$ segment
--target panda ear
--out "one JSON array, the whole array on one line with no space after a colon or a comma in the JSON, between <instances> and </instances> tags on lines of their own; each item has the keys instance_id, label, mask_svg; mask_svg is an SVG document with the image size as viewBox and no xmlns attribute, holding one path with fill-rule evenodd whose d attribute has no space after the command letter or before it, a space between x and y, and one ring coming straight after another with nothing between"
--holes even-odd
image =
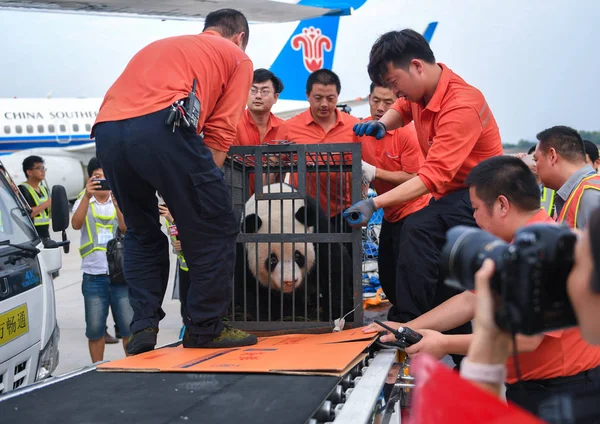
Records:
<instances>
[{"instance_id":1,"label":"panda ear","mask_svg":"<svg viewBox=\"0 0 600 424\"><path fill-rule=\"evenodd\" d=\"M305 206L301 206L295 214L295 218L306 227L312 227L316 226L317 221L318 217L318 208L314 202L308 201Z\"/></svg>"},{"instance_id":2,"label":"panda ear","mask_svg":"<svg viewBox=\"0 0 600 424\"><path fill-rule=\"evenodd\" d=\"M262 221L259 216L253 213L251 214L246 216L244 222L244 226L242 226L242 230L245 230L246 233L255 233L260 229L262 225Z\"/></svg>"}]
</instances>

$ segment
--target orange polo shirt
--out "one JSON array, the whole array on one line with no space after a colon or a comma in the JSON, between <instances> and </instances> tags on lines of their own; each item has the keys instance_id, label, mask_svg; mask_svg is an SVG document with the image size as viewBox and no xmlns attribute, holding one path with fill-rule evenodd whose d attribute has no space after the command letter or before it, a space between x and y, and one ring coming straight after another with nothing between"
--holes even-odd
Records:
<instances>
[{"instance_id":1,"label":"orange polo shirt","mask_svg":"<svg viewBox=\"0 0 600 424\"><path fill-rule=\"evenodd\" d=\"M362 137L354 136L354 140L362 144L362 159L375 167L389 171L403 171L409 173L417 173L424 162L423 155L419 147L414 126L412 123L393 131L388 131L380 141L373 137ZM389 222L396 222L424 207L430 202L431 195L427 194L407 202L384 208L384 219ZM394 189L397 185L377 179L373 179L372 184L378 195ZM366 118L362 122L372 120L372 118Z\"/></svg>"},{"instance_id":2,"label":"orange polo shirt","mask_svg":"<svg viewBox=\"0 0 600 424\"><path fill-rule=\"evenodd\" d=\"M336 109L336 122L327 133L313 118L309 108L307 110L285 121L279 128L276 135L276 140L285 140L302 144L337 143L349 143L354 141L354 134L352 129L355 123L360 122L357 118ZM331 217L335 216L351 205L351 173L344 173L340 176L339 171L335 172L335 166L331 166L331 173L328 179L327 173L322 173L319 177L320 204L324 211L329 213ZM314 173L308 173L306 181L307 193L316 198L317 194L317 185ZM297 186L299 177L295 175L292 183ZM340 199L340 189L345 194ZM329 184L330 196L326 196ZM323 167L323 172L327 168Z\"/></svg>"},{"instance_id":3,"label":"orange polo shirt","mask_svg":"<svg viewBox=\"0 0 600 424\"><path fill-rule=\"evenodd\" d=\"M278 128L284 121L284 120L271 113L267 125L267 130L263 140L260 139L259 129L247 108L243 113L237 127L237 131L236 138L233 144L240 146L246 146L259 145L263 142L270 143L275 140Z\"/></svg>"},{"instance_id":4,"label":"orange polo shirt","mask_svg":"<svg viewBox=\"0 0 600 424\"><path fill-rule=\"evenodd\" d=\"M401 114L405 124L414 120L419 143L425 157L425 162L418 175L436 199L454 191L465 188L464 181L473 167L487 158L503 154L499 129L492 113L482 93L470 85L440 62L442 73L434 94L426 107L400 98L392 107Z\"/></svg>"},{"instance_id":5,"label":"orange polo shirt","mask_svg":"<svg viewBox=\"0 0 600 424\"><path fill-rule=\"evenodd\" d=\"M267 125L267 130L263 140L261 142L259 130L248 109L246 109L243 114L238 124L236 138L233 145L244 146L262 145L260 143L270 143L274 141L278 128L284 121L271 113ZM248 179L249 183L249 195L251 196L255 191L255 174L250 174Z\"/></svg>"},{"instance_id":6,"label":"orange polo shirt","mask_svg":"<svg viewBox=\"0 0 600 424\"><path fill-rule=\"evenodd\" d=\"M533 380L546 379L564 376L571 376L600 365L600 348L592 346L584 341L578 328L572 328L544 333L544 338L538 347L532 352L517 354L520 367L522 380ZM555 223L551 217L542 209L529 220L526 225L537 223ZM514 364L514 357L510 356L507 362L507 383L512 384L517 382Z\"/></svg>"},{"instance_id":7,"label":"orange polo shirt","mask_svg":"<svg viewBox=\"0 0 600 424\"><path fill-rule=\"evenodd\" d=\"M201 111L197 132L204 132L204 141L207 146L222 151L227 151L235 139L237 125L246 104L248 93L253 77L253 64L245 53L238 46L213 31L206 31L201 34L171 37L153 42L138 52L130 61L123 72L106 93L95 123L123 120L149 114L169 107L173 102L185 98L192 89L193 79L198 79L196 92L201 104Z\"/></svg>"}]
</instances>

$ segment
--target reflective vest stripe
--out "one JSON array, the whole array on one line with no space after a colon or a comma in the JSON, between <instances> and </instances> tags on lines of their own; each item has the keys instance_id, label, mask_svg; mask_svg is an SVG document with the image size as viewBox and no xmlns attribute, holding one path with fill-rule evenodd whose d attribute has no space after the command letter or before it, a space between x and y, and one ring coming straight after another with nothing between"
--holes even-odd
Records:
<instances>
[{"instance_id":1,"label":"reflective vest stripe","mask_svg":"<svg viewBox=\"0 0 600 424\"><path fill-rule=\"evenodd\" d=\"M21 184L26 188L33 200L36 207L47 201L49 197L46 188L42 185L39 186L41 192L41 196L35 191L31 185L26 182ZM49 214L48 209L45 209L40 212L40 214L33 218L34 224L36 226L46 226L50 224L50 218Z\"/></svg>"},{"instance_id":2,"label":"reflective vest stripe","mask_svg":"<svg viewBox=\"0 0 600 424\"><path fill-rule=\"evenodd\" d=\"M79 250L81 257L85 257L94 251L106 251L106 245L107 241L100 244L99 236L103 229L111 234L115 234L115 227L117 216L116 208L111 216L103 216L96 213L95 203L91 203L86 216L85 223L85 231L82 232L82 237L81 246ZM92 225L94 228L94 233L92 233Z\"/></svg>"},{"instance_id":3,"label":"reflective vest stripe","mask_svg":"<svg viewBox=\"0 0 600 424\"><path fill-rule=\"evenodd\" d=\"M577 214L579 210L579 206L585 190L591 189L600 190L600 175L594 174L583 179L579 184L572 192L561 211L558 221L560 223L565 223L572 228L577 228Z\"/></svg>"},{"instance_id":4,"label":"reflective vest stripe","mask_svg":"<svg viewBox=\"0 0 600 424\"><path fill-rule=\"evenodd\" d=\"M183 251L180 251L177 255L177 256L179 260L179 266L181 270L185 271L189 271L189 269L187 265L187 263L183 254ZM171 236L170 232L168 231L169 236L173 242L174 241L176 240L176 236ZM168 220L164 220L166 221L167 231L171 225L171 224Z\"/></svg>"},{"instance_id":5,"label":"reflective vest stripe","mask_svg":"<svg viewBox=\"0 0 600 424\"><path fill-rule=\"evenodd\" d=\"M554 217L554 207L555 195L555 191L547 188L548 187L543 187L541 199L541 207L547 212L550 217Z\"/></svg>"}]
</instances>

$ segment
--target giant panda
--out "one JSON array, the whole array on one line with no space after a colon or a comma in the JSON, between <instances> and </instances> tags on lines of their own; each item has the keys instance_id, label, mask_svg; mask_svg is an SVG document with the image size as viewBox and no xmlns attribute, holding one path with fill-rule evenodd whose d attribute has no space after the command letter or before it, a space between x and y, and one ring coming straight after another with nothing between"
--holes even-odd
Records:
<instances>
[{"instance_id":1,"label":"giant panda","mask_svg":"<svg viewBox=\"0 0 600 424\"><path fill-rule=\"evenodd\" d=\"M353 309L352 260L343 243L267 242L236 243L236 266L234 280L234 299L236 318L254 321L303 319L325 321L332 321ZM241 233L284 234L324 233L328 231L329 219L313 198L291 200L258 200L254 194L245 204L241 220ZM263 187L263 193L290 193L296 191L289 184L277 183ZM331 296L328 290L331 274Z\"/></svg>"}]
</instances>

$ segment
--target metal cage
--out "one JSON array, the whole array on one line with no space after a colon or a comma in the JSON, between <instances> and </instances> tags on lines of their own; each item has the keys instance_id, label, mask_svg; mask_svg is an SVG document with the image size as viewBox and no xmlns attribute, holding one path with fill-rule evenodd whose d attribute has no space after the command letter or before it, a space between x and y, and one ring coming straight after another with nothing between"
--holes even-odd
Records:
<instances>
[{"instance_id":1,"label":"metal cage","mask_svg":"<svg viewBox=\"0 0 600 424\"><path fill-rule=\"evenodd\" d=\"M308 144L279 143L259 146L232 146L223 168L225 179L231 191L231 202L241 225L236 248L236 266L231 306L228 318L235 327L251 331L291 331L332 328L334 320L348 314L346 321L348 326L361 326L363 321L361 258L362 258L361 229L349 228L340 213L348 206L360 200L362 188L361 147L360 143Z\"/></svg>"}]
</instances>

